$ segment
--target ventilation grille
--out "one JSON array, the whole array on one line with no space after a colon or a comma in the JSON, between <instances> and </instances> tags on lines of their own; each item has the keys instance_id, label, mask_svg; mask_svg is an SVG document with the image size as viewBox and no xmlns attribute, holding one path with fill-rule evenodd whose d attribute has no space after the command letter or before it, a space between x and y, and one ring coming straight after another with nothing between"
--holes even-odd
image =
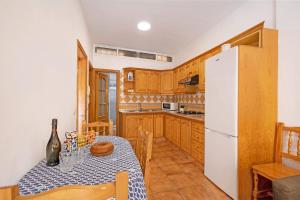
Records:
<instances>
[{"instance_id":1,"label":"ventilation grille","mask_svg":"<svg viewBox=\"0 0 300 200\"><path fill-rule=\"evenodd\" d=\"M173 58L170 56L163 55L152 53L143 52L132 50L123 49L110 47L100 46L95 46L95 53L98 54L111 55L118 56L122 56L134 58L139 58L143 59L154 60L164 62L172 62Z\"/></svg>"}]
</instances>

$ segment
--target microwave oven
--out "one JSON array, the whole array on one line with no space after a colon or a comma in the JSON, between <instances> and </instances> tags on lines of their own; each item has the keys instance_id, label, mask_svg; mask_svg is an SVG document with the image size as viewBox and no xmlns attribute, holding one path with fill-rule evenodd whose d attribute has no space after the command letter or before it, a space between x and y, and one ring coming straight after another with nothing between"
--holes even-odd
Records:
<instances>
[{"instance_id":1,"label":"microwave oven","mask_svg":"<svg viewBox=\"0 0 300 200\"><path fill-rule=\"evenodd\" d=\"M178 109L178 103L163 102L162 104L162 108L163 110L167 110L174 111Z\"/></svg>"}]
</instances>

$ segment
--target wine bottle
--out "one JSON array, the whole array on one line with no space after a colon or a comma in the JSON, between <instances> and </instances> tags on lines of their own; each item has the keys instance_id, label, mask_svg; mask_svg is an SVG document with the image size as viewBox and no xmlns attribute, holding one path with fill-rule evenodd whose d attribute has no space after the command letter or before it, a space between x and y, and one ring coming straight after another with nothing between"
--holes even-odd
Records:
<instances>
[{"instance_id":1,"label":"wine bottle","mask_svg":"<svg viewBox=\"0 0 300 200\"><path fill-rule=\"evenodd\" d=\"M47 166L54 166L59 164L59 154L61 150L61 145L57 132L57 119L52 119L52 129L51 136L48 142L46 149L46 156Z\"/></svg>"}]
</instances>

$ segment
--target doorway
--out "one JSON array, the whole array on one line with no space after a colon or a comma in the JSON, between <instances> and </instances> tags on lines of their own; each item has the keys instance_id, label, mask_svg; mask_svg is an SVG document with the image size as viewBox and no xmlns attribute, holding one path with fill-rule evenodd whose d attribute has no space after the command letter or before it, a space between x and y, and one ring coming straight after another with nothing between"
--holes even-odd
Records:
<instances>
[{"instance_id":1,"label":"doorway","mask_svg":"<svg viewBox=\"0 0 300 200\"><path fill-rule=\"evenodd\" d=\"M118 132L119 116L118 118L119 101L120 71L116 70L96 69L91 67L90 70L90 79L89 83L90 87L90 92L89 101L90 99L89 108L89 122L102 121L107 121L111 120L114 125L113 129L115 134L119 133Z\"/></svg>"}]
</instances>

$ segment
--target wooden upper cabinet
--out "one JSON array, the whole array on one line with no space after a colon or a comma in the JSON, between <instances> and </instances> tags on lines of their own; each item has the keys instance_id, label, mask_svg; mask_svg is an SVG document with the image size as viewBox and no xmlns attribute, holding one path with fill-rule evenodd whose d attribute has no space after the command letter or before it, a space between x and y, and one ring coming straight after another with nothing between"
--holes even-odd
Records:
<instances>
[{"instance_id":1,"label":"wooden upper cabinet","mask_svg":"<svg viewBox=\"0 0 300 200\"><path fill-rule=\"evenodd\" d=\"M161 81L160 72L155 71L151 71L149 72L148 73L148 92L151 93L160 93L161 91Z\"/></svg>"},{"instance_id":2,"label":"wooden upper cabinet","mask_svg":"<svg viewBox=\"0 0 300 200\"><path fill-rule=\"evenodd\" d=\"M160 73L161 81L161 93L166 94L172 94L173 92L173 71L164 71Z\"/></svg>"},{"instance_id":3,"label":"wooden upper cabinet","mask_svg":"<svg viewBox=\"0 0 300 200\"><path fill-rule=\"evenodd\" d=\"M199 82L198 87L200 92L205 92L205 66L204 61L200 60L197 62L197 66L199 75Z\"/></svg>"},{"instance_id":4,"label":"wooden upper cabinet","mask_svg":"<svg viewBox=\"0 0 300 200\"><path fill-rule=\"evenodd\" d=\"M148 91L148 77L149 71L141 70L135 70L135 92L140 93L147 93Z\"/></svg>"}]
</instances>

